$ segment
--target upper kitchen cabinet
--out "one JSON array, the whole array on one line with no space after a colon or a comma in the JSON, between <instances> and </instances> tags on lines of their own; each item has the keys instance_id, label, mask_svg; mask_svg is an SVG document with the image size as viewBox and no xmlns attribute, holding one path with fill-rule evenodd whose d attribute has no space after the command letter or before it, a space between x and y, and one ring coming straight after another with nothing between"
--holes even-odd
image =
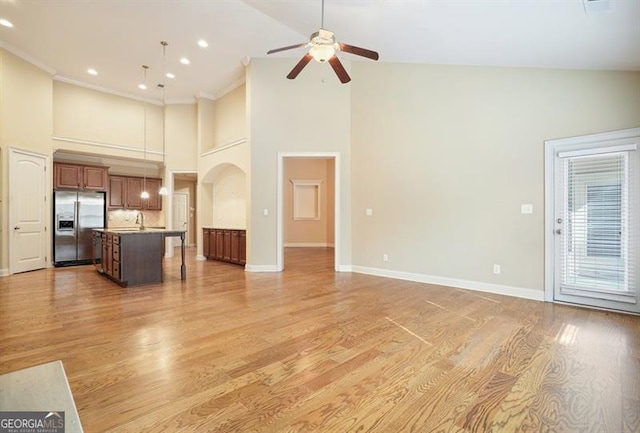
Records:
<instances>
[{"instance_id":1,"label":"upper kitchen cabinet","mask_svg":"<svg viewBox=\"0 0 640 433\"><path fill-rule=\"evenodd\" d=\"M109 176L109 182L108 205L109 209L121 209L127 207L126 196L126 178L118 176Z\"/></svg>"},{"instance_id":2,"label":"upper kitchen cabinet","mask_svg":"<svg viewBox=\"0 0 640 433\"><path fill-rule=\"evenodd\" d=\"M126 186L127 209L143 209L143 205L142 201L141 194L143 190L143 179L134 177L126 177Z\"/></svg>"},{"instance_id":3,"label":"upper kitchen cabinet","mask_svg":"<svg viewBox=\"0 0 640 433\"><path fill-rule=\"evenodd\" d=\"M109 198L108 205L109 209L126 209L149 210L162 210L162 199L158 192L162 183L161 179L149 178L146 179L146 189L149 193L149 199L142 199L141 195L144 185L144 178L124 176L109 176Z\"/></svg>"},{"instance_id":4,"label":"upper kitchen cabinet","mask_svg":"<svg viewBox=\"0 0 640 433\"><path fill-rule=\"evenodd\" d=\"M56 189L96 190L103 191L108 190L108 184L107 167L91 166L62 163L54 163L54 185Z\"/></svg>"},{"instance_id":5,"label":"upper kitchen cabinet","mask_svg":"<svg viewBox=\"0 0 640 433\"><path fill-rule=\"evenodd\" d=\"M144 205L145 209L150 210L162 210L162 197L159 193L159 191L162 186L162 181L159 179L151 179L147 178L146 181L146 189L149 194L149 199L145 201Z\"/></svg>"}]
</instances>

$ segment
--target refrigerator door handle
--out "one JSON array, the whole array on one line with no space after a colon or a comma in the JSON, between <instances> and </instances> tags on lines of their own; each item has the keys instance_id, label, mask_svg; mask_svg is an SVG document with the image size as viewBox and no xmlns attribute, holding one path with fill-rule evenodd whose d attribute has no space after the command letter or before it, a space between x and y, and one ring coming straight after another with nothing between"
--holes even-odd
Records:
<instances>
[{"instance_id":1,"label":"refrigerator door handle","mask_svg":"<svg viewBox=\"0 0 640 433\"><path fill-rule=\"evenodd\" d=\"M80 236L80 202L79 200L74 203L74 207L73 212L74 210L75 214L73 218L74 221L73 226L74 224L73 231L73 236L77 238L78 237Z\"/></svg>"}]
</instances>

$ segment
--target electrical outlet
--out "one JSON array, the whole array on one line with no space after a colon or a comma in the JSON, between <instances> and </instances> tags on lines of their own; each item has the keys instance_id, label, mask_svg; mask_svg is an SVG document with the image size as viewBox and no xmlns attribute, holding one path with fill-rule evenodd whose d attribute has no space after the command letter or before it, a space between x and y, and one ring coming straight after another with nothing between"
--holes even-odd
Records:
<instances>
[{"instance_id":1,"label":"electrical outlet","mask_svg":"<svg viewBox=\"0 0 640 433\"><path fill-rule=\"evenodd\" d=\"M500 274L501 272L501 268L499 264L494 264L493 267L493 273L496 274Z\"/></svg>"},{"instance_id":2,"label":"electrical outlet","mask_svg":"<svg viewBox=\"0 0 640 433\"><path fill-rule=\"evenodd\" d=\"M388 262L389 258L387 254L383 254L383 260L384 262Z\"/></svg>"}]
</instances>

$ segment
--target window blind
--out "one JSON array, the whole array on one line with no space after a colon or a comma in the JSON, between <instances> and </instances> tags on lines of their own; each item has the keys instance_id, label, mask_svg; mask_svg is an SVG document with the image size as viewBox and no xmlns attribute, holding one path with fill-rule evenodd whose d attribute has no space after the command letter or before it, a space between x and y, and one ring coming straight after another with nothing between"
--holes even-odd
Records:
<instances>
[{"instance_id":1,"label":"window blind","mask_svg":"<svg viewBox=\"0 0 640 433\"><path fill-rule=\"evenodd\" d=\"M560 288L620 293L631 292L635 286L635 266L637 243L629 241L636 238L636 229L629 217L631 206L638 206L633 198L637 196L633 190L636 181L628 176L635 171L628 169L633 160L627 151L611 153L596 153L580 156L566 156L563 161L563 188L564 196L562 213L564 222L561 240L560 257Z\"/></svg>"}]
</instances>

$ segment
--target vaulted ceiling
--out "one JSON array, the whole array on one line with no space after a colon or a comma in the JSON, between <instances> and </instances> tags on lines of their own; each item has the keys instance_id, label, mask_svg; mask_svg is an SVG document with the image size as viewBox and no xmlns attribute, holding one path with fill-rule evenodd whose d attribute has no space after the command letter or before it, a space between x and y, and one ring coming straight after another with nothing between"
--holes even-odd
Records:
<instances>
[{"instance_id":1,"label":"vaulted ceiling","mask_svg":"<svg viewBox=\"0 0 640 433\"><path fill-rule=\"evenodd\" d=\"M13 28L0 26L0 46L44 68L61 79L134 96L161 100L163 94L155 85L162 82L162 70L175 73L176 79L166 79L166 101L173 102L193 99L197 93L215 97L244 79L244 62L251 58L265 57L268 49L304 42L321 26L321 0L280 1L256 0L0 0L0 17L13 22ZM352 0L325 0L324 27L334 32L339 41L376 50L380 53L380 61L418 63L622 70L640 70L640 0ZM300 49L275 54L280 57L291 57L291 68L304 51ZM147 91L140 90L143 64L149 65ZM160 41L168 41L165 62ZM368 61L343 53L342 58L358 61ZM208 48L200 48L197 43L201 38L208 42ZM602 12L588 12L583 1L597 9ZM186 56L191 63L185 66L178 61ZM87 68L94 68L99 75L88 75Z\"/></svg>"}]
</instances>

